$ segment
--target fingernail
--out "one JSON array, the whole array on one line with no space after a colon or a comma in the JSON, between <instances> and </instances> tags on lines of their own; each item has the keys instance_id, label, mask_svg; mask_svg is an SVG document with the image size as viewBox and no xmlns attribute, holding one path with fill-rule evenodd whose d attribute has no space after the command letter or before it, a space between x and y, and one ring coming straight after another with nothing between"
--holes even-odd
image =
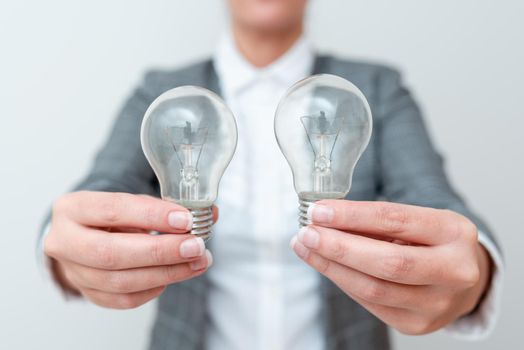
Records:
<instances>
[{"instance_id":1,"label":"fingernail","mask_svg":"<svg viewBox=\"0 0 524 350\"><path fill-rule=\"evenodd\" d=\"M314 249L318 248L319 244L320 235L319 235L318 231L311 227L306 226L301 228L298 234L298 241L308 248Z\"/></svg>"},{"instance_id":2,"label":"fingernail","mask_svg":"<svg viewBox=\"0 0 524 350\"><path fill-rule=\"evenodd\" d=\"M190 263L189 265L192 270L195 271L201 270L205 268L209 268L213 263L213 258L209 250L205 250L205 254L206 256L205 258L201 258L197 260Z\"/></svg>"},{"instance_id":3,"label":"fingernail","mask_svg":"<svg viewBox=\"0 0 524 350\"><path fill-rule=\"evenodd\" d=\"M184 258L191 258L201 256L204 254L205 249L205 245L203 239L199 237L194 237L196 238L191 238L187 239L181 243L180 248L180 255Z\"/></svg>"},{"instance_id":4,"label":"fingernail","mask_svg":"<svg viewBox=\"0 0 524 350\"><path fill-rule=\"evenodd\" d=\"M297 236L296 235L291 238L293 239L291 239L289 244L290 248L294 250L294 246L297 240Z\"/></svg>"},{"instance_id":5,"label":"fingernail","mask_svg":"<svg viewBox=\"0 0 524 350\"><path fill-rule=\"evenodd\" d=\"M189 231L191 229L192 225L192 216L189 212L183 211L174 211L169 213L168 218L168 222L170 226L176 229Z\"/></svg>"},{"instance_id":6,"label":"fingernail","mask_svg":"<svg viewBox=\"0 0 524 350\"><path fill-rule=\"evenodd\" d=\"M214 263L213 257L210 251L206 249L206 252L205 252L207 259L207 268L211 267L213 265L213 261Z\"/></svg>"},{"instance_id":7,"label":"fingernail","mask_svg":"<svg viewBox=\"0 0 524 350\"><path fill-rule=\"evenodd\" d=\"M326 224L332 222L334 215L334 210L326 205L316 204L311 204L308 209L307 215L310 220L315 223L321 223Z\"/></svg>"},{"instance_id":8,"label":"fingernail","mask_svg":"<svg viewBox=\"0 0 524 350\"><path fill-rule=\"evenodd\" d=\"M294 237L293 237L290 244L295 253L301 258L304 259L306 259L309 253L309 249L305 247L302 243L299 242L296 236Z\"/></svg>"}]
</instances>

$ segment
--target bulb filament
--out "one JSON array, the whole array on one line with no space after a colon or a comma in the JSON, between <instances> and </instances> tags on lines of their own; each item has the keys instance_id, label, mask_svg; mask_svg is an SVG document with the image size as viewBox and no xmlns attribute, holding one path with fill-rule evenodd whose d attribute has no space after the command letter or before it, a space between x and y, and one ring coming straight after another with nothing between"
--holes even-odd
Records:
<instances>
[{"instance_id":1,"label":"bulb filament","mask_svg":"<svg viewBox=\"0 0 524 350\"><path fill-rule=\"evenodd\" d=\"M198 128L195 130L192 126L191 122L186 121L184 126L178 127L173 127L167 130L172 134L170 138L178 160L181 166L180 172L181 176L179 184L180 199L184 201L193 201L199 199L199 181L198 164L202 150L206 140L208 130L205 128Z\"/></svg>"},{"instance_id":2,"label":"bulb filament","mask_svg":"<svg viewBox=\"0 0 524 350\"><path fill-rule=\"evenodd\" d=\"M337 117L329 119L324 111L320 111L318 115L314 115L301 117L301 120L306 132L310 144L315 157L314 160L312 176L313 176L313 191L319 193L333 192L333 177L331 165L331 156L344 118Z\"/></svg>"}]
</instances>

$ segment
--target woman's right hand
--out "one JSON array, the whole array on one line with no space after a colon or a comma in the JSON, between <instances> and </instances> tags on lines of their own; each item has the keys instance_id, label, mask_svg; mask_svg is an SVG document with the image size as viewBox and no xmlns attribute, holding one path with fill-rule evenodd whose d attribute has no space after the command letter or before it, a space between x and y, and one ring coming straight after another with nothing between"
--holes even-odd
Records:
<instances>
[{"instance_id":1,"label":"woman's right hand","mask_svg":"<svg viewBox=\"0 0 524 350\"><path fill-rule=\"evenodd\" d=\"M149 196L120 193L96 192L81 191L64 195L54 203L50 231L45 237L44 246L45 254L52 259L53 270L56 278L65 289L81 294L89 300L98 305L109 308L124 309L137 307L160 295L167 285L189 279L203 274L212 263L212 256L205 248L203 240L188 234L192 224L192 217L188 210L176 204ZM150 235L151 230L171 234Z\"/></svg>"}]
</instances>

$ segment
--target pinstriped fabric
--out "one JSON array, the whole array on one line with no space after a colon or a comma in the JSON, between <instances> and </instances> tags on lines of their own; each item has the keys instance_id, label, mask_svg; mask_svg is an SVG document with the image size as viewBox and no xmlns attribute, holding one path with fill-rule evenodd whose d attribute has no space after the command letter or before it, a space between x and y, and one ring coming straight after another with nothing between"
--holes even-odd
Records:
<instances>
[{"instance_id":1,"label":"pinstriped fabric","mask_svg":"<svg viewBox=\"0 0 524 350\"><path fill-rule=\"evenodd\" d=\"M451 187L443 170L441 157L434 150L415 102L401 84L398 73L384 66L340 60L327 56L318 56L315 62L314 73L329 73L339 75L351 81L360 88L369 100L374 119L374 131L371 142L355 170L353 186L348 198L355 200L368 200L387 199L392 201L454 210L468 217L496 244L495 240L487 226L467 208L464 202ZM146 109L153 100L166 90L182 85L196 85L205 87L220 94L217 77L211 62L207 60L177 71L153 71L147 74L144 81L135 91L125 104L114 125L113 130L106 144L98 154L90 173L76 188L104 191L117 191L158 195L158 184L141 150L139 132L141 121ZM205 275L195 279L169 286L159 299L157 313L151 334L150 350L205 350L205 335L207 318L207 281ZM390 350L387 327L380 321L347 296L328 280L324 279L322 290L324 301L324 321L328 350Z\"/></svg>"},{"instance_id":2,"label":"pinstriped fabric","mask_svg":"<svg viewBox=\"0 0 524 350\"><path fill-rule=\"evenodd\" d=\"M175 349L203 349L204 345L206 325L206 300L207 282L204 276L198 278L174 285L168 287L158 302L158 313L153 327L151 336L150 349L160 350Z\"/></svg>"},{"instance_id":3,"label":"pinstriped fabric","mask_svg":"<svg viewBox=\"0 0 524 350\"><path fill-rule=\"evenodd\" d=\"M326 332L326 350L359 349L370 349L374 350L390 348L387 326L351 299L330 281L323 277L323 294L325 302Z\"/></svg>"}]
</instances>

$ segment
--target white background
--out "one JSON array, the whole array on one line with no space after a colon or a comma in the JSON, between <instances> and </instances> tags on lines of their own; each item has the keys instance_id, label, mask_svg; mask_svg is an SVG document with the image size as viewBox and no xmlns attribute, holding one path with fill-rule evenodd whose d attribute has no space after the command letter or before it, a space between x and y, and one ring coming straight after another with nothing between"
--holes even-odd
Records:
<instances>
[{"instance_id":1,"label":"white background","mask_svg":"<svg viewBox=\"0 0 524 350\"><path fill-rule=\"evenodd\" d=\"M48 0L0 1L0 146L1 176L0 216L2 224L0 259L0 349L142 349L145 345L153 314L153 304L131 311L104 310L84 303L66 303L38 273L34 255L35 240L41 219L52 199L72 186L87 170L94 152L101 145L124 98L146 69L152 67L173 67L209 55L226 23L224 4L221 0L176 1L172 0L80 1ZM524 126L524 23L524 3L518 0L452 0L430 1L402 0L315 0L309 11L309 31L317 48L345 56L386 62L401 68L408 84L423 107L437 146L447 158L447 167L452 180L473 206L489 221L504 245L507 263L505 291L500 322L492 338L480 344L458 341L441 332L425 337L394 336L398 349L473 349L516 348L521 341L523 302L523 213L524 143L522 133Z\"/></svg>"}]
</instances>

